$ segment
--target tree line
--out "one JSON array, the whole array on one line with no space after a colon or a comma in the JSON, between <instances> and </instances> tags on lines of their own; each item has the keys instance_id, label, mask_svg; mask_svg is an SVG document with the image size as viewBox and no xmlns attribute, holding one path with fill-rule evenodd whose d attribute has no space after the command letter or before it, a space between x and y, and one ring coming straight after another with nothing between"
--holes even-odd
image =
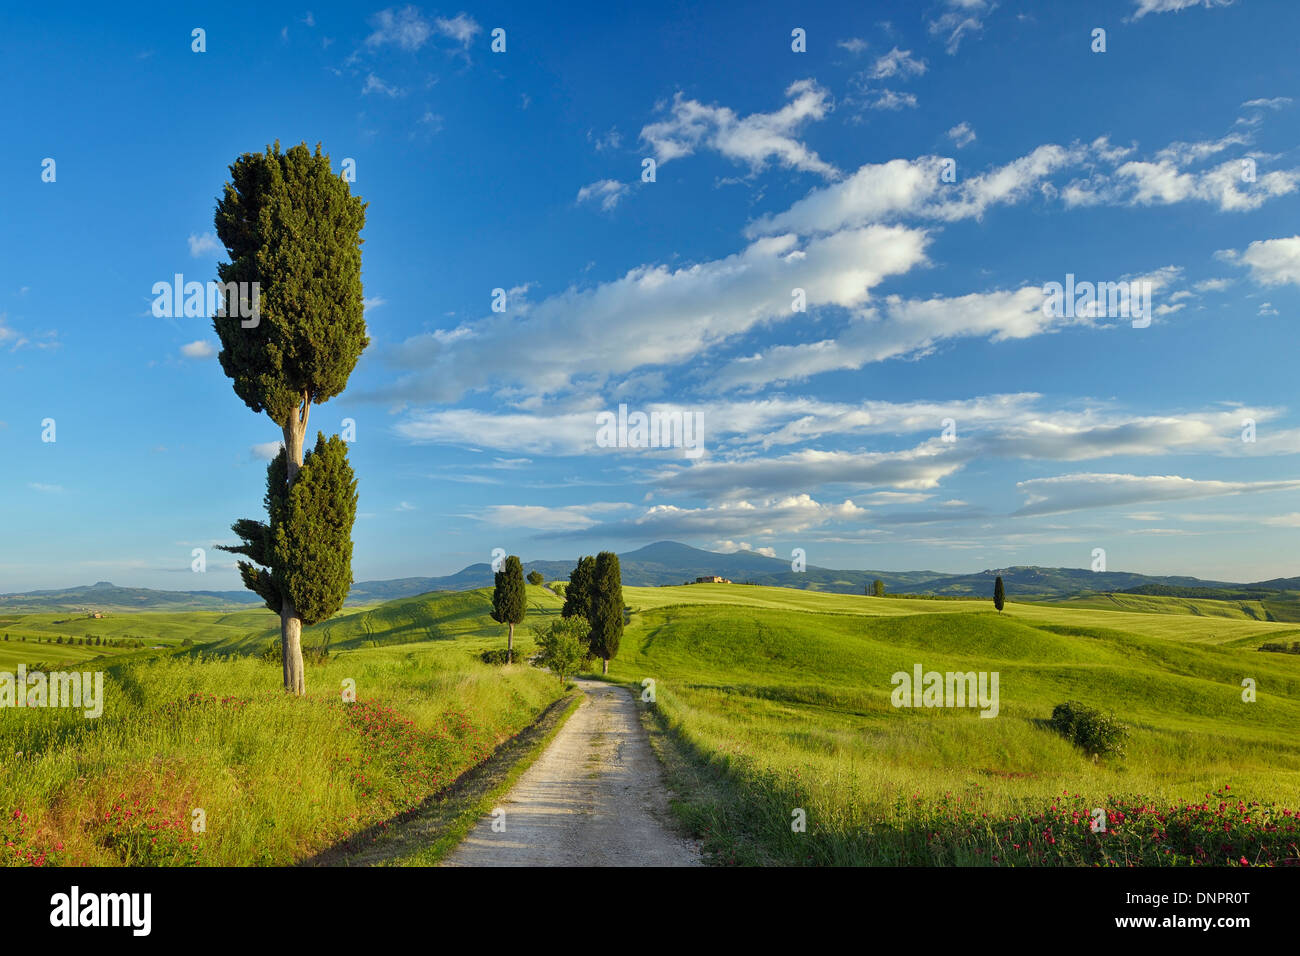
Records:
<instances>
[{"instance_id":1,"label":"tree line","mask_svg":"<svg viewBox=\"0 0 1300 956\"><path fill-rule=\"evenodd\" d=\"M624 609L619 558L615 552L603 551L596 555L580 557L564 590L565 598L559 621L554 621L538 635L546 662L563 677L563 672L576 664L572 659L574 647L588 660L599 658L602 662L602 673L608 673L608 664L618 653L624 626ZM495 574L491 616L494 621L508 625L507 662L513 660L513 642L515 627L523 622L526 613L525 580L521 561L516 555L509 555ZM544 579L535 571L528 576L529 582L539 586Z\"/></svg>"}]
</instances>

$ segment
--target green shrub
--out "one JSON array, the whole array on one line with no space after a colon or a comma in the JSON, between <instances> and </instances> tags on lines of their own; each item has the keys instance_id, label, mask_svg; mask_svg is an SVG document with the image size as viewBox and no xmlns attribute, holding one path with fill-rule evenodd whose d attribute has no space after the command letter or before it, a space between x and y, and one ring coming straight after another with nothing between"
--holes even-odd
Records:
<instances>
[{"instance_id":1,"label":"green shrub","mask_svg":"<svg viewBox=\"0 0 1300 956\"><path fill-rule=\"evenodd\" d=\"M484 663L492 665L505 665L508 661L508 649L504 648L495 648L489 650L483 651L479 656Z\"/></svg>"},{"instance_id":2,"label":"green shrub","mask_svg":"<svg viewBox=\"0 0 1300 956\"><path fill-rule=\"evenodd\" d=\"M1260 651L1281 653L1300 654L1300 641L1294 641L1289 646L1284 642L1272 642L1263 644L1259 648Z\"/></svg>"},{"instance_id":3,"label":"green shrub","mask_svg":"<svg viewBox=\"0 0 1300 956\"><path fill-rule=\"evenodd\" d=\"M1057 704L1052 713L1051 724L1063 736L1083 749L1090 755L1123 757L1125 744L1130 735L1130 728L1112 715L1073 701Z\"/></svg>"},{"instance_id":4,"label":"green shrub","mask_svg":"<svg viewBox=\"0 0 1300 956\"><path fill-rule=\"evenodd\" d=\"M552 619L547 628L535 631L540 654L533 660L535 666L549 668L563 683L590 654L590 624L584 619L576 617Z\"/></svg>"}]
</instances>

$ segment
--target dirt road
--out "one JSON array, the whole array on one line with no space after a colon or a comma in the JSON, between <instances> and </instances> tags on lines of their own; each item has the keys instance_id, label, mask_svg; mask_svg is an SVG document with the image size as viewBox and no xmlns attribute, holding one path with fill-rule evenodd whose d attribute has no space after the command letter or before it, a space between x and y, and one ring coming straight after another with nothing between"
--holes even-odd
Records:
<instances>
[{"instance_id":1,"label":"dirt road","mask_svg":"<svg viewBox=\"0 0 1300 956\"><path fill-rule=\"evenodd\" d=\"M634 699L626 689L591 680L575 680L587 696L544 752L499 804L504 817L485 816L456 849L443 860L443 866L700 866L698 848L669 829L667 793L659 764L638 721Z\"/></svg>"}]
</instances>

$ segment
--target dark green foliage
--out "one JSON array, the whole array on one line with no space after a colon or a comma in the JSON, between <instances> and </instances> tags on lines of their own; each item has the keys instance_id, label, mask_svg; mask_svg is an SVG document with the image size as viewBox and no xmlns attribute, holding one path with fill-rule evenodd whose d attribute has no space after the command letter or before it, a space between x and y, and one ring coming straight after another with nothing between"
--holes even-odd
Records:
<instances>
[{"instance_id":1,"label":"dark green foliage","mask_svg":"<svg viewBox=\"0 0 1300 956\"><path fill-rule=\"evenodd\" d=\"M604 669L608 670L608 661L617 656L624 626L624 607L621 584L621 573L618 554L604 550L596 556L591 589L591 606L589 619L591 624L590 647L595 656L602 658Z\"/></svg>"},{"instance_id":2,"label":"dark green foliage","mask_svg":"<svg viewBox=\"0 0 1300 956\"><path fill-rule=\"evenodd\" d=\"M522 564L517 556L511 555L506 558L501 571L496 572L493 599L492 619L499 623L518 624L523 621L525 610L525 592L523 584Z\"/></svg>"},{"instance_id":3,"label":"dark green foliage","mask_svg":"<svg viewBox=\"0 0 1300 956\"><path fill-rule=\"evenodd\" d=\"M348 183L331 171L329 157L317 146L314 154L302 143L281 154L278 141L263 153L245 153L229 167L231 179L217 205L214 226L232 261L217 266L221 282L259 282L258 325L245 329L238 315L217 316L212 323L223 345L219 357L224 372L233 380L236 394L255 412L265 411L284 428L304 401L320 404L341 393L367 341L362 302L360 230L364 227L366 203L350 194Z\"/></svg>"},{"instance_id":4,"label":"dark green foliage","mask_svg":"<svg viewBox=\"0 0 1300 956\"><path fill-rule=\"evenodd\" d=\"M564 594L564 604L561 612L562 618L577 617L590 620L592 582L595 569L595 557L585 556L579 559L569 578L569 582Z\"/></svg>"},{"instance_id":5,"label":"dark green foliage","mask_svg":"<svg viewBox=\"0 0 1300 956\"><path fill-rule=\"evenodd\" d=\"M540 652L533 662L535 666L549 668L563 683L589 655L590 624L584 619L576 617L566 618L552 618L545 630L537 631L537 641Z\"/></svg>"},{"instance_id":6,"label":"dark green foliage","mask_svg":"<svg viewBox=\"0 0 1300 956\"><path fill-rule=\"evenodd\" d=\"M327 664L329 659L328 642L322 645L306 645L302 648L304 663L314 666ZM260 661L272 664L282 664L283 656L282 641L278 638L269 643L259 656Z\"/></svg>"},{"instance_id":7,"label":"dark green foliage","mask_svg":"<svg viewBox=\"0 0 1300 956\"><path fill-rule=\"evenodd\" d=\"M1114 716L1076 702L1071 701L1056 705L1052 711L1051 724L1062 736L1079 746L1090 755L1123 757L1126 742L1130 734L1129 728Z\"/></svg>"},{"instance_id":8,"label":"dark green foliage","mask_svg":"<svg viewBox=\"0 0 1300 956\"><path fill-rule=\"evenodd\" d=\"M506 558L501 571L496 572L491 617L497 622L509 625L507 652L508 661L512 657L514 627L524 620L526 608L526 595L521 561L517 556L511 555Z\"/></svg>"},{"instance_id":9,"label":"dark green foliage","mask_svg":"<svg viewBox=\"0 0 1300 956\"><path fill-rule=\"evenodd\" d=\"M285 485L287 462L284 448L269 465L265 500L270 524L241 518L231 527L245 544L221 549L246 556L253 562L239 561L239 569L245 585L265 599L268 608L279 613L286 593L306 626L328 619L340 609L351 585L352 530L357 504L357 483L347 459L347 445L337 435L327 439L319 432L315 450L306 456L294 485Z\"/></svg>"},{"instance_id":10,"label":"dark green foliage","mask_svg":"<svg viewBox=\"0 0 1300 956\"><path fill-rule=\"evenodd\" d=\"M995 582L993 598L996 610L1000 612L1003 610L1005 602L1005 592L1003 582L1001 576L997 576Z\"/></svg>"},{"instance_id":11,"label":"dark green foliage","mask_svg":"<svg viewBox=\"0 0 1300 956\"><path fill-rule=\"evenodd\" d=\"M544 582L544 576L539 572L534 570L527 575L527 579L528 583L534 586L541 586Z\"/></svg>"},{"instance_id":12,"label":"dark green foliage","mask_svg":"<svg viewBox=\"0 0 1300 956\"><path fill-rule=\"evenodd\" d=\"M872 595L878 597L883 597L885 593L885 586L883 581L879 579L874 579L872 586Z\"/></svg>"},{"instance_id":13,"label":"dark green foliage","mask_svg":"<svg viewBox=\"0 0 1300 956\"><path fill-rule=\"evenodd\" d=\"M1261 645L1258 650L1266 652L1271 652L1295 654L1300 654L1300 641L1292 641L1289 646L1286 642L1272 642Z\"/></svg>"}]
</instances>

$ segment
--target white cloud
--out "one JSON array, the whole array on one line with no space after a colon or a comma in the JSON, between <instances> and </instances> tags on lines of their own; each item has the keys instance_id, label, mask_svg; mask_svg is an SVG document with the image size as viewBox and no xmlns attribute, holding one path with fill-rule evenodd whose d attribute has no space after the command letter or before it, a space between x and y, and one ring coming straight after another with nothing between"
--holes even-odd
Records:
<instances>
[{"instance_id":1,"label":"white cloud","mask_svg":"<svg viewBox=\"0 0 1300 956\"><path fill-rule=\"evenodd\" d=\"M579 190L576 201L580 203L589 202L599 202L603 211L612 211L629 190L629 185L610 179L604 179L584 186Z\"/></svg>"},{"instance_id":2,"label":"white cloud","mask_svg":"<svg viewBox=\"0 0 1300 956\"><path fill-rule=\"evenodd\" d=\"M904 50L894 47L890 52L877 58L867 74L870 79L881 79L895 77L904 78L923 75L927 68L925 61L912 58L910 50Z\"/></svg>"},{"instance_id":3,"label":"white cloud","mask_svg":"<svg viewBox=\"0 0 1300 956\"><path fill-rule=\"evenodd\" d=\"M1202 6L1206 8L1230 6L1234 0L1134 0L1136 9L1131 19L1137 20L1151 13L1179 12L1197 6Z\"/></svg>"},{"instance_id":4,"label":"white cloud","mask_svg":"<svg viewBox=\"0 0 1300 956\"><path fill-rule=\"evenodd\" d=\"M968 145L976 139L976 133L968 123L963 121L963 122L951 128L947 132L947 136L953 141L957 148L963 148Z\"/></svg>"},{"instance_id":5,"label":"white cloud","mask_svg":"<svg viewBox=\"0 0 1300 956\"><path fill-rule=\"evenodd\" d=\"M388 303L381 295L363 298L363 310L367 311L378 308Z\"/></svg>"},{"instance_id":6,"label":"white cloud","mask_svg":"<svg viewBox=\"0 0 1300 956\"><path fill-rule=\"evenodd\" d=\"M48 493L53 494L62 493L64 490L63 486L55 484L50 484L38 482L29 482L28 487L36 491L43 493Z\"/></svg>"},{"instance_id":7,"label":"white cloud","mask_svg":"<svg viewBox=\"0 0 1300 956\"><path fill-rule=\"evenodd\" d=\"M727 539L724 539L713 542L709 549L719 553L730 554L740 551L752 551L754 550L750 544L744 541L738 542Z\"/></svg>"},{"instance_id":8,"label":"white cloud","mask_svg":"<svg viewBox=\"0 0 1300 956\"><path fill-rule=\"evenodd\" d=\"M938 17L928 23L930 35L944 38L945 49L950 55L956 53L962 40L969 35L983 31L983 19L997 6L985 0L945 0L945 11Z\"/></svg>"},{"instance_id":9,"label":"white cloud","mask_svg":"<svg viewBox=\"0 0 1300 956\"><path fill-rule=\"evenodd\" d=\"M673 505L655 505L636 518L606 524L601 531L653 538L704 537L727 540L734 536L766 536L795 534L833 522L862 520L870 513L847 499L838 504L823 504L807 494L796 494L753 501L744 500L730 501L698 508L684 508Z\"/></svg>"},{"instance_id":10,"label":"white cloud","mask_svg":"<svg viewBox=\"0 0 1300 956\"><path fill-rule=\"evenodd\" d=\"M180 351L183 357L191 359L207 359L217 355L217 348L210 342L206 340L197 340L181 346Z\"/></svg>"},{"instance_id":11,"label":"white cloud","mask_svg":"<svg viewBox=\"0 0 1300 956\"><path fill-rule=\"evenodd\" d=\"M1300 488L1300 480L1245 482L1191 479L1179 476L1141 476L1129 474L1105 474L1083 473L1021 481L1016 486L1026 498L1025 505L1014 514L1023 516L1052 514L1085 509L1124 506L1143 503L1279 491L1292 491Z\"/></svg>"},{"instance_id":12,"label":"white cloud","mask_svg":"<svg viewBox=\"0 0 1300 956\"><path fill-rule=\"evenodd\" d=\"M510 528L526 528L544 531L575 531L590 528L599 522L587 513L587 506L547 507L539 506L498 505L486 509L484 520L494 526Z\"/></svg>"},{"instance_id":13,"label":"white cloud","mask_svg":"<svg viewBox=\"0 0 1300 956\"><path fill-rule=\"evenodd\" d=\"M855 55L859 54L867 49L869 46L868 42L861 38L854 37L838 41L837 46L846 50Z\"/></svg>"},{"instance_id":14,"label":"white cloud","mask_svg":"<svg viewBox=\"0 0 1300 956\"><path fill-rule=\"evenodd\" d=\"M657 483L666 491L732 499L752 495L798 494L827 485L835 485L858 491L888 488L921 491L937 487L940 480L956 472L965 463L966 453L955 453L953 444L940 442L937 438L910 449L889 452L801 450L770 458L749 458L726 461L703 459L689 466L671 466L658 473Z\"/></svg>"},{"instance_id":15,"label":"white cloud","mask_svg":"<svg viewBox=\"0 0 1300 956\"><path fill-rule=\"evenodd\" d=\"M1245 211L1257 209L1270 199L1291 193L1300 185L1300 170L1280 170L1258 175L1253 183L1242 179L1242 166L1240 160L1230 160L1208 170L1197 172L1184 172L1169 158L1153 162L1131 162L1121 165L1115 172L1121 181L1116 184L1116 194L1109 197L1133 205L1159 205L1176 203L1193 199L1217 205L1221 211Z\"/></svg>"},{"instance_id":16,"label":"white cloud","mask_svg":"<svg viewBox=\"0 0 1300 956\"><path fill-rule=\"evenodd\" d=\"M1269 98L1259 98L1246 101L1241 104L1241 108L1266 109L1281 109L1289 105L1293 102L1292 98L1284 96Z\"/></svg>"},{"instance_id":17,"label":"white cloud","mask_svg":"<svg viewBox=\"0 0 1300 956\"><path fill-rule=\"evenodd\" d=\"M682 362L765 321L789 315L792 288L805 288L809 309L828 304L848 308L865 303L872 288L891 275L903 274L924 260L925 234L899 226L870 226L801 242L791 235L758 239L728 258L676 268L642 266L613 281L585 290L570 289L528 308L526 323L511 315L495 315L476 320L450 333L428 333L408 339L391 354L396 364L413 370L380 396L452 401L471 390L512 381L537 394L554 393L580 384L593 385L643 367Z\"/></svg>"},{"instance_id":18,"label":"white cloud","mask_svg":"<svg viewBox=\"0 0 1300 956\"><path fill-rule=\"evenodd\" d=\"M403 96L405 91L398 87L390 85L374 74L369 73L362 89L362 95L377 93L393 98Z\"/></svg>"},{"instance_id":19,"label":"white cloud","mask_svg":"<svg viewBox=\"0 0 1300 956\"><path fill-rule=\"evenodd\" d=\"M927 300L905 300L896 295L887 297L883 309L861 310L838 336L809 343L777 346L756 355L733 360L712 377L712 385L718 389L767 386L772 383L799 381L826 371L859 369L867 364L893 358L925 354L943 341L961 337L986 336L995 342L1028 337L1068 324L1084 321L1044 316L1042 309L1044 298L1041 286L1029 286L1013 291L1000 290L951 298L937 297Z\"/></svg>"},{"instance_id":20,"label":"white cloud","mask_svg":"<svg viewBox=\"0 0 1300 956\"><path fill-rule=\"evenodd\" d=\"M886 89L878 89L862 88L862 104L866 109L896 111L906 108L916 108L918 104L917 98L914 94Z\"/></svg>"},{"instance_id":21,"label":"white cloud","mask_svg":"<svg viewBox=\"0 0 1300 956\"><path fill-rule=\"evenodd\" d=\"M192 257L199 257L224 251L215 233L205 233L201 235L192 233L188 238L189 250Z\"/></svg>"},{"instance_id":22,"label":"white cloud","mask_svg":"<svg viewBox=\"0 0 1300 956\"><path fill-rule=\"evenodd\" d=\"M747 228L748 235L793 231L802 235L911 216L951 221L981 216L992 205L1013 204L1038 193L1042 184L1051 174L1083 160L1089 149L1077 145L1067 148L1048 143L1004 165L951 184L941 181L944 157L922 156L914 160L896 159L880 164L865 164L845 180L814 191L782 213L762 217Z\"/></svg>"},{"instance_id":23,"label":"white cloud","mask_svg":"<svg viewBox=\"0 0 1300 956\"><path fill-rule=\"evenodd\" d=\"M1242 253L1227 250L1220 254L1221 258L1248 266L1251 272L1251 278L1264 285L1270 286L1291 283L1300 285L1300 234L1292 237L1253 241Z\"/></svg>"},{"instance_id":24,"label":"white cloud","mask_svg":"<svg viewBox=\"0 0 1300 956\"><path fill-rule=\"evenodd\" d=\"M451 18L436 18L433 23L437 32L457 42L464 48L468 48L477 34L481 32L481 27L472 17L462 12Z\"/></svg>"},{"instance_id":25,"label":"white cloud","mask_svg":"<svg viewBox=\"0 0 1300 956\"><path fill-rule=\"evenodd\" d=\"M416 7L409 5L400 9L388 8L374 15L370 21L375 30L366 39L366 45L373 47L385 45L394 45L409 52L420 49L433 34L433 26L429 21L423 18Z\"/></svg>"},{"instance_id":26,"label":"white cloud","mask_svg":"<svg viewBox=\"0 0 1300 956\"><path fill-rule=\"evenodd\" d=\"M676 93L669 118L643 127L640 136L654 150L657 163L661 165L671 160L692 155L702 144L733 160L747 164L754 173L762 170L771 159L783 166L834 178L839 172L795 138L794 134L808 122L822 119L831 108L830 95L811 78L792 83L786 90L787 104L775 112L752 114L743 118L727 107L709 106Z\"/></svg>"},{"instance_id":27,"label":"white cloud","mask_svg":"<svg viewBox=\"0 0 1300 956\"><path fill-rule=\"evenodd\" d=\"M250 453L253 458L266 461L271 461L276 457L284 446L282 440L268 442L255 444L250 447Z\"/></svg>"}]
</instances>

